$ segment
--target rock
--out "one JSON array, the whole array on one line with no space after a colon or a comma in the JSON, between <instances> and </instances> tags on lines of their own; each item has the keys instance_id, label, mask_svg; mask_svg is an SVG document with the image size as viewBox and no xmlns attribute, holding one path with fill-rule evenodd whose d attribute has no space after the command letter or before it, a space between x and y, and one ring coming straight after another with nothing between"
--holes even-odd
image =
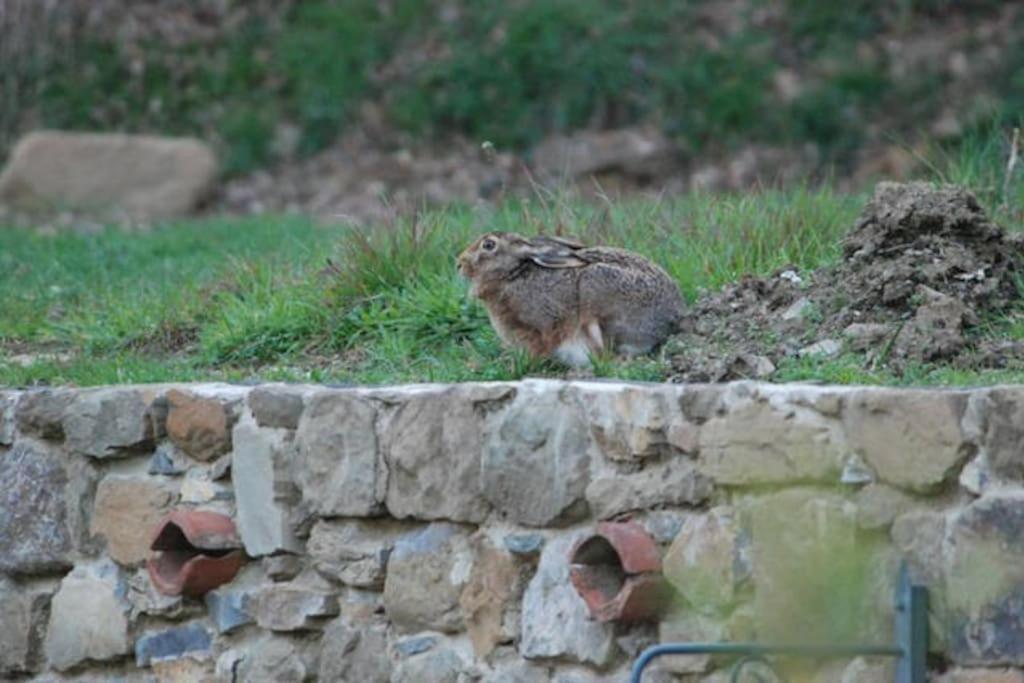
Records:
<instances>
[{"instance_id":1,"label":"rock","mask_svg":"<svg viewBox=\"0 0 1024 683\"><path fill-rule=\"evenodd\" d=\"M645 529L658 544L669 544L676 538L689 514L670 510L653 511L644 516L642 520Z\"/></svg>"},{"instance_id":2,"label":"rock","mask_svg":"<svg viewBox=\"0 0 1024 683\"><path fill-rule=\"evenodd\" d=\"M784 321L802 321L814 311L814 305L808 297L804 296L799 298L787 307L781 314L780 318Z\"/></svg>"},{"instance_id":3,"label":"rock","mask_svg":"<svg viewBox=\"0 0 1024 683\"><path fill-rule=\"evenodd\" d=\"M651 465L636 473L606 476L593 480L586 488L586 498L593 515L600 519L607 519L629 511L645 510L661 506L697 505L709 497L713 488L712 482L691 463L679 457L670 457L667 461Z\"/></svg>"},{"instance_id":4,"label":"rock","mask_svg":"<svg viewBox=\"0 0 1024 683\"><path fill-rule=\"evenodd\" d=\"M243 626L254 622L252 597L248 592L221 587L206 594L204 599L210 619L214 624L218 634L225 634L230 633Z\"/></svg>"},{"instance_id":5,"label":"rock","mask_svg":"<svg viewBox=\"0 0 1024 683\"><path fill-rule=\"evenodd\" d=\"M63 413L74 397L73 391L61 389L44 389L24 392L18 402L15 411L15 418L18 430L24 434L48 440L62 440L64 436Z\"/></svg>"},{"instance_id":6,"label":"rock","mask_svg":"<svg viewBox=\"0 0 1024 683\"><path fill-rule=\"evenodd\" d=\"M51 667L64 671L86 660L105 661L131 653L131 645L128 634L129 624L127 615L130 604L123 598L126 590L119 569L110 562L91 565L79 565L61 581L60 587L52 601L44 651Z\"/></svg>"},{"instance_id":7,"label":"rock","mask_svg":"<svg viewBox=\"0 0 1024 683\"><path fill-rule=\"evenodd\" d=\"M918 285L914 294L925 302L917 307L913 318L904 324L896 338L893 350L894 356L916 359L922 361L939 361L953 357L965 347L964 325L972 321L977 322L972 311L960 300L923 285Z\"/></svg>"},{"instance_id":8,"label":"rock","mask_svg":"<svg viewBox=\"0 0 1024 683\"><path fill-rule=\"evenodd\" d=\"M0 620L0 676L18 673L26 673L39 668L42 651L42 642L46 621L46 616L51 597L48 592L37 589L31 589L0 576L0 612L3 616Z\"/></svg>"},{"instance_id":9,"label":"rock","mask_svg":"<svg viewBox=\"0 0 1024 683\"><path fill-rule=\"evenodd\" d=\"M541 527L582 518L587 511L584 496L589 479L590 458L589 429L577 405L564 389L555 393L547 383L533 385L525 382L485 444L481 473L484 495L497 510L510 521L528 526ZM536 486L539 481L545 482L545 486Z\"/></svg>"},{"instance_id":10,"label":"rock","mask_svg":"<svg viewBox=\"0 0 1024 683\"><path fill-rule=\"evenodd\" d=\"M231 449L231 418L226 407L219 399L198 397L194 394L176 389L171 389L166 396L169 407L166 423L167 435L176 446L193 458L202 462L208 462Z\"/></svg>"},{"instance_id":11,"label":"rock","mask_svg":"<svg viewBox=\"0 0 1024 683\"><path fill-rule=\"evenodd\" d=\"M843 421L849 444L876 473L880 480L897 487L918 491L929 491L954 476L960 467L976 450L975 446L964 438L960 424L967 398L965 393L890 389L865 389L854 393L848 399Z\"/></svg>"},{"instance_id":12,"label":"rock","mask_svg":"<svg viewBox=\"0 0 1024 683\"><path fill-rule=\"evenodd\" d=\"M671 161L674 153L670 142L661 132L651 128L641 127L599 131L580 131L570 136L556 136L542 141L531 153L533 164L540 174L555 178L575 178L603 172L616 171L628 175L648 178L660 175Z\"/></svg>"},{"instance_id":13,"label":"rock","mask_svg":"<svg viewBox=\"0 0 1024 683\"><path fill-rule=\"evenodd\" d=\"M879 323L852 323L843 330L842 336L851 350L859 352L865 351L883 344L892 332L891 326Z\"/></svg>"},{"instance_id":14,"label":"rock","mask_svg":"<svg viewBox=\"0 0 1024 683\"><path fill-rule=\"evenodd\" d=\"M174 445L168 442L163 442L157 446L148 466L148 473L152 475L177 475L185 473L189 468L189 463L185 455L180 452Z\"/></svg>"},{"instance_id":15,"label":"rock","mask_svg":"<svg viewBox=\"0 0 1024 683\"><path fill-rule=\"evenodd\" d=\"M658 643L698 642L716 642L728 640L727 629L723 624L709 617L697 614L680 612L666 616L658 625ZM673 655L661 657L650 668L679 674L697 674L706 672L711 666L711 656L706 654L700 655Z\"/></svg>"},{"instance_id":16,"label":"rock","mask_svg":"<svg viewBox=\"0 0 1024 683\"><path fill-rule=\"evenodd\" d=\"M477 658L483 659L489 656L500 642L512 642L517 637L520 616L518 608L524 585L520 561L506 551L493 546L486 539L479 537L474 540L474 560L469 579L462 592L459 601L465 623Z\"/></svg>"},{"instance_id":17,"label":"rock","mask_svg":"<svg viewBox=\"0 0 1024 683\"><path fill-rule=\"evenodd\" d=\"M991 471L998 476L1017 483L1024 483L1024 393L1020 389L1007 387L996 387L984 393L984 419L982 443Z\"/></svg>"},{"instance_id":18,"label":"rock","mask_svg":"<svg viewBox=\"0 0 1024 683\"><path fill-rule=\"evenodd\" d=\"M451 649L445 648L432 650L400 661L395 667L389 683L459 683L463 680L462 676L469 673L470 668L458 653Z\"/></svg>"},{"instance_id":19,"label":"rock","mask_svg":"<svg viewBox=\"0 0 1024 683\"><path fill-rule=\"evenodd\" d=\"M292 631L317 629L322 627L324 618L337 615L339 611L337 598L333 595L296 585L282 584L274 584L260 591L256 596L255 615L258 626L273 631Z\"/></svg>"},{"instance_id":20,"label":"rock","mask_svg":"<svg viewBox=\"0 0 1024 683\"><path fill-rule=\"evenodd\" d=\"M870 660L863 657L857 657L848 663L842 670L839 683L889 683L894 680L895 662L891 659L884 659Z\"/></svg>"},{"instance_id":21,"label":"rock","mask_svg":"<svg viewBox=\"0 0 1024 683\"><path fill-rule=\"evenodd\" d=\"M435 522L423 529L403 536L397 540L388 562L383 598L386 612L393 625L399 632L410 633L425 630L434 630L449 633L464 629L464 620L459 607L459 596L471 573L472 555L465 532L455 525Z\"/></svg>"},{"instance_id":22,"label":"rock","mask_svg":"<svg viewBox=\"0 0 1024 683\"><path fill-rule=\"evenodd\" d=\"M211 473L197 468L189 471L181 482L179 494L181 502L185 504L196 505L210 503L214 501L230 501L234 499L233 489L210 480Z\"/></svg>"},{"instance_id":23,"label":"rock","mask_svg":"<svg viewBox=\"0 0 1024 683\"><path fill-rule=\"evenodd\" d=\"M315 568L324 576L352 586L379 590L383 587L387 562L397 539L410 531L410 525L390 520L348 520L344 521L320 520L313 526L306 548Z\"/></svg>"},{"instance_id":24,"label":"rock","mask_svg":"<svg viewBox=\"0 0 1024 683\"><path fill-rule=\"evenodd\" d=\"M802 358L833 358L839 355L842 350L842 346L839 341L832 339L822 339L798 350L798 355Z\"/></svg>"},{"instance_id":25,"label":"rock","mask_svg":"<svg viewBox=\"0 0 1024 683\"><path fill-rule=\"evenodd\" d=\"M382 512L387 478L377 460L376 412L369 402L352 394L334 391L325 391L312 396L300 421L295 439L297 459L295 473L304 500L313 513L324 516L375 516Z\"/></svg>"},{"instance_id":26,"label":"rock","mask_svg":"<svg viewBox=\"0 0 1024 683\"><path fill-rule=\"evenodd\" d=\"M961 510L948 529L947 546L949 550L945 560L945 582L949 631L949 657L958 664L979 666L1024 665L1024 612L1020 608L1024 589L1024 494L1016 491L981 498Z\"/></svg>"},{"instance_id":27,"label":"rock","mask_svg":"<svg viewBox=\"0 0 1024 683\"><path fill-rule=\"evenodd\" d=\"M933 590L938 589L943 579L943 543L946 533L946 519L944 514L930 511L912 511L894 518L891 530L891 538L896 549L907 562L913 580Z\"/></svg>"},{"instance_id":28,"label":"rock","mask_svg":"<svg viewBox=\"0 0 1024 683\"><path fill-rule=\"evenodd\" d=\"M674 388L658 389L609 383L580 385L574 386L579 405L583 406L594 442L605 457L613 461L628 463L671 454L667 431L669 425L683 422L677 402L677 396Z\"/></svg>"},{"instance_id":29,"label":"rock","mask_svg":"<svg viewBox=\"0 0 1024 683\"><path fill-rule=\"evenodd\" d=\"M492 673L484 679L485 683L548 683L551 679L550 671L546 668L532 663L521 661L513 661L496 667Z\"/></svg>"},{"instance_id":30,"label":"rock","mask_svg":"<svg viewBox=\"0 0 1024 683\"><path fill-rule=\"evenodd\" d=\"M541 534L533 533L528 534L512 534L506 535L503 539L503 544L508 551L514 554L527 557L531 557L539 554L545 543L545 538Z\"/></svg>"},{"instance_id":31,"label":"rock","mask_svg":"<svg viewBox=\"0 0 1024 683\"><path fill-rule=\"evenodd\" d=\"M422 520L446 519L450 521L480 523L486 516L490 508L481 491L480 464L485 418L488 406L499 405L514 391L504 386L456 385L440 390L414 394L399 405L382 431L382 451L388 472L386 505L391 515L397 518L411 517Z\"/></svg>"},{"instance_id":32,"label":"rock","mask_svg":"<svg viewBox=\"0 0 1024 683\"><path fill-rule=\"evenodd\" d=\"M18 397L17 393L0 391L0 446L9 446L13 444L15 432L15 407Z\"/></svg>"},{"instance_id":33,"label":"rock","mask_svg":"<svg viewBox=\"0 0 1024 683\"><path fill-rule=\"evenodd\" d=\"M715 507L704 514L687 516L663 560L663 575L696 613L713 614L727 610L736 602L738 589L749 578L751 570L749 540L739 525L735 511L728 507Z\"/></svg>"},{"instance_id":34,"label":"rock","mask_svg":"<svg viewBox=\"0 0 1024 683\"><path fill-rule=\"evenodd\" d=\"M290 523L289 508L299 497L289 477L293 464L294 451L287 439L287 433L282 430L258 428L249 418L244 418L234 427L233 438L235 462L231 472L237 508L237 526L247 554L254 557L280 552L296 552L301 548Z\"/></svg>"},{"instance_id":35,"label":"rock","mask_svg":"<svg viewBox=\"0 0 1024 683\"><path fill-rule=\"evenodd\" d=\"M300 557L293 555L281 555L265 557L263 561L264 570L267 577L276 582L290 580L296 577L303 569L303 563Z\"/></svg>"},{"instance_id":36,"label":"rock","mask_svg":"<svg viewBox=\"0 0 1024 683\"><path fill-rule=\"evenodd\" d=\"M394 650L402 657L407 657L422 653L434 648L438 644L440 637L435 635L420 635L398 639L395 643Z\"/></svg>"},{"instance_id":37,"label":"rock","mask_svg":"<svg viewBox=\"0 0 1024 683\"><path fill-rule=\"evenodd\" d=\"M277 385L262 385L254 388L248 395L248 402L257 424L262 427L296 430L304 408L303 389Z\"/></svg>"},{"instance_id":38,"label":"rock","mask_svg":"<svg viewBox=\"0 0 1024 683\"><path fill-rule=\"evenodd\" d=\"M209 654L212 640L211 633L202 625L198 623L192 623L185 626L177 627L141 636L135 643L135 657L136 667L148 666L155 662L177 659L187 655Z\"/></svg>"},{"instance_id":39,"label":"rock","mask_svg":"<svg viewBox=\"0 0 1024 683\"><path fill-rule=\"evenodd\" d=\"M544 548L537 571L529 583L522 602L521 633L519 648L521 656L528 659L560 658L601 667L608 665L616 655L615 632L614 624L597 622L590 619L586 605L573 588L569 578L568 556L570 549L583 534L576 533L550 541Z\"/></svg>"},{"instance_id":40,"label":"rock","mask_svg":"<svg viewBox=\"0 0 1024 683\"><path fill-rule=\"evenodd\" d=\"M942 674L935 679L937 683L1024 683L1024 672L1019 670L1003 669L973 669L955 668Z\"/></svg>"},{"instance_id":41,"label":"rock","mask_svg":"<svg viewBox=\"0 0 1024 683\"><path fill-rule=\"evenodd\" d=\"M120 457L151 448L153 444L152 425L149 414L150 400L139 390L114 388L79 391L64 413L63 428L67 445L73 452L97 458Z\"/></svg>"},{"instance_id":42,"label":"rock","mask_svg":"<svg viewBox=\"0 0 1024 683\"><path fill-rule=\"evenodd\" d=\"M141 569L128 578L126 596L131 605L130 621L141 614L161 617L169 619L178 619L187 614L198 613L193 603L186 603L182 595L169 596L158 591L154 585L146 569Z\"/></svg>"},{"instance_id":43,"label":"rock","mask_svg":"<svg viewBox=\"0 0 1024 683\"><path fill-rule=\"evenodd\" d=\"M150 220L165 219L188 214L212 188L217 174L216 156L206 144L191 138L171 138L137 135L43 131L30 133L18 141L0 178L0 203L24 209L55 207L63 209L124 212L134 217Z\"/></svg>"},{"instance_id":44,"label":"rock","mask_svg":"<svg viewBox=\"0 0 1024 683\"><path fill-rule=\"evenodd\" d=\"M190 656L178 659L156 660L151 665L152 672L159 683L212 683L217 680L216 675L215 664L210 658L195 659Z\"/></svg>"},{"instance_id":45,"label":"rock","mask_svg":"<svg viewBox=\"0 0 1024 683\"><path fill-rule=\"evenodd\" d=\"M700 469L719 484L736 485L774 484L807 481L837 482L849 448L838 425L811 408L793 404L776 405L767 398L739 394L726 399L728 412L712 417L700 427Z\"/></svg>"},{"instance_id":46,"label":"rock","mask_svg":"<svg viewBox=\"0 0 1024 683\"><path fill-rule=\"evenodd\" d=\"M133 565L142 561L149 555L154 528L163 516L171 509L177 498L177 486L157 478L116 475L107 475L98 484L90 525L90 533L105 538L108 555L121 565Z\"/></svg>"},{"instance_id":47,"label":"rock","mask_svg":"<svg viewBox=\"0 0 1024 683\"><path fill-rule=\"evenodd\" d=\"M387 635L386 624L380 623L356 625L347 621L343 618L333 620L324 630L323 643L319 664L319 681L358 681L362 683L389 683L393 665L387 654Z\"/></svg>"},{"instance_id":48,"label":"rock","mask_svg":"<svg viewBox=\"0 0 1024 683\"><path fill-rule=\"evenodd\" d=\"M855 498L858 525L865 529L881 529L888 528L897 517L909 511L917 505L915 499L896 489L884 484L869 484L858 491Z\"/></svg>"},{"instance_id":49,"label":"rock","mask_svg":"<svg viewBox=\"0 0 1024 683\"><path fill-rule=\"evenodd\" d=\"M240 683L263 683L271 681L278 683L301 683L307 680L309 670L295 646L290 640L277 636L267 636L255 642L249 651L233 669L233 677L227 680L234 680Z\"/></svg>"},{"instance_id":50,"label":"rock","mask_svg":"<svg viewBox=\"0 0 1024 683\"><path fill-rule=\"evenodd\" d=\"M74 541L79 523L77 502L80 497L86 496L93 477L88 470L68 466L67 457L46 451L27 441L21 441L5 453L0 453L0 530L0 572L18 573L41 573L68 568L72 563Z\"/></svg>"}]
</instances>

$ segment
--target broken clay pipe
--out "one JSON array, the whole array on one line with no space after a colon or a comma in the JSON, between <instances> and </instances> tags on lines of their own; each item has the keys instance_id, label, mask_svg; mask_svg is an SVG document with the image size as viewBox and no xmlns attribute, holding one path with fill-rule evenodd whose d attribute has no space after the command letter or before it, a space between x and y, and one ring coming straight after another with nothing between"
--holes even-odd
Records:
<instances>
[{"instance_id":1,"label":"broken clay pipe","mask_svg":"<svg viewBox=\"0 0 1024 683\"><path fill-rule=\"evenodd\" d=\"M159 553L147 561L147 568L151 581L158 591L166 595L178 595L199 596L233 579L246 560L234 523L229 517L215 512L196 510L178 509L167 514L157 525L150 548Z\"/></svg>"},{"instance_id":2,"label":"broken clay pipe","mask_svg":"<svg viewBox=\"0 0 1024 683\"><path fill-rule=\"evenodd\" d=\"M638 522L603 522L598 525L594 534L580 539L570 551L570 581L587 606L591 617L600 622L616 621L631 622L650 620L658 615L665 603L667 586L661 574L661 561L656 544Z\"/></svg>"}]
</instances>

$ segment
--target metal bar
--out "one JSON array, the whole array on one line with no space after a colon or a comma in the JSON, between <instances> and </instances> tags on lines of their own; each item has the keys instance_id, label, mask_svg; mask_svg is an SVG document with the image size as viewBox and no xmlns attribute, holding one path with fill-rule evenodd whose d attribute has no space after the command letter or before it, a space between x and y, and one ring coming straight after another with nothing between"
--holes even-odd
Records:
<instances>
[{"instance_id":1,"label":"metal bar","mask_svg":"<svg viewBox=\"0 0 1024 683\"><path fill-rule=\"evenodd\" d=\"M926 679L929 628L928 619L928 594L926 588L912 584L907 566L905 562L901 567L896 593L895 635L896 641L902 653L897 663L895 678L895 683L924 683Z\"/></svg>"}]
</instances>

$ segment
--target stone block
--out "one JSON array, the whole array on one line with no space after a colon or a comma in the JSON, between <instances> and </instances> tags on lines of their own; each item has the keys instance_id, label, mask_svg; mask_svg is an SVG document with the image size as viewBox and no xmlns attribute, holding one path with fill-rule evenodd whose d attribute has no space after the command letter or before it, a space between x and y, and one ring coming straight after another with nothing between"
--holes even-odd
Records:
<instances>
[{"instance_id":1,"label":"stone block","mask_svg":"<svg viewBox=\"0 0 1024 683\"><path fill-rule=\"evenodd\" d=\"M976 452L976 445L966 438L960 425L967 403L967 393L873 388L854 392L847 400L843 421L850 445L874 471L881 481L900 488L916 491L929 491L956 475L961 465Z\"/></svg>"},{"instance_id":2,"label":"stone block","mask_svg":"<svg viewBox=\"0 0 1024 683\"><path fill-rule=\"evenodd\" d=\"M525 584L522 560L503 549L495 547L485 537L474 537L473 542L474 560L468 581L462 591L459 601L465 624L477 658L483 659L489 656L500 643L513 642L518 635L520 615L519 604Z\"/></svg>"},{"instance_id":3,"label":"stone block","mask_svg":"<svg viewBox=\"0 0 1024 683\"><path fill-rule=\"evenodd\" d=\"M378 413L368 401L351 393L325 390L310 397L296 432L296 476L304 501L313 513L324 516L376 516L382 512L387 478L378 459L378 446L375 425Z\"/></svg>"},{"instance_id":4,"label":"stone block","mask_svg":"<svg viewBox=\"0 0 1024 683\"><path fill-rule=\"evenodd\" d=\"M255 621L252 613L254 609L252 595L246 591L221 588L207 593L204 598L209 617L219 634L227 634Z\"/></svg>"},{"instance_id":5,"label":"stone block","mask_svg":"<svg viewBox=\"0 0 1024 683\"><path fill-rule=\"evenodd\" d=\"M675 427L675 442L686 445L686 437L680 430L684 420L678 404L678 392L675 387L635 386L610 382L573 385L573 390L584 409L594 443L605 457L613 461L627 463L671 455L673 450L669 437L670 427Z\"/></svg>"},{"instance_id":6,"label":"stone block","mask_svg":"<svg viewBox=\"0 0 1024 683\"><path fill-rule=\"evenodd\" d=\"M293 430L297 428L304 408L304 389L282 385L265 385L256 387L248 394L248 403L257 424L261 427L287 429Z\"/></svg>"},{"instance_id":7,"label":"stone block","mask_svg":"<svg viewBox=\"0 0 1024 683\"><path fill-rule=\"evenodd\" d=\"M37 444L22 440L8 451L0 454L0 519L4 520L0 527L0 572L14 573L42 573L68 568L72 564L75 544L81 529L79 500L87 501L94 476L85 463L72 462L65 456L52 452Z\"/></svg>"},{"instance_id":8,"label":"stone block","mask_svg":"<svg viewBox=\"0 0 1024 683\"><path fill-rule=\"evenodd\" d=\"M386 613L398 631L404 633L432 630L451 633L461 631L465 625L459 605L460 593L471 575L472 555L466 532L450 523L435 522L421 530L403 536L396 541L394 549L389 558L383 596Z\"/></svg>"},{"instance_id":9,"label":"stone block","mask_svg":"<svg viewBox=\"0 0 1024 683\"><path fill-rule=\"evenodd\" d=\"M319 662L319 681L357 681L367 683L389 683L393 665L387 651L387 631L386 624L377 622L360 624L338 617L324 628L323 644Z\"/></svg>"},{"instance_id":10,"label":"stone block","mask_svg":"<svg viewBox=\"0 0 1024 683\"><path fill-rule=\"evenodd\" d=\"M984 668L955 668L945 672L936 678L936 683L1024 683L1024 672L1018 669Z\"/></svg>"},{"instance_id":11,"label":"stone block","mask_svg":"<svg viewBox=\"0 0 1024 683\"><path fill-rule=\"evenodd\" d=\"M857 491L855 502L857 513L857 521L860 527L866 529L887 529L897 517L920 505L914 498L899 490L885 484L871 483Z\"/></svg>"},{"instance_id":12,"label":"stone block","mask_svg":"<svg viewBox=\"0 0 1024 683\"><path fill-rule=\"evenodd\" d=\"M512 522L529 526L540 527L582 519L586 514L585 490L589 482L592 447L587 423L578 404L565 388L556 391L550 383L524 383L486 441L481 471L481 479L485 496L495 509Z\"/></svg>"},{"instance_id":13,"label":"stone block","mask_svg":"<svg viewBox=\"0 0 1024 683\"><path fill-rule=\"evenodd\" d=\"M509 398L514 391L507 387L469 384L415 393L398 405L381 430L381 446L388 473L386 505L393 517L480 523L486 516L490 508L481 491L480 463L487 415Z\"/></svg>"},{"instance_id":14,"label":"stone block","mask_svg":"<svg viewBox=\"0 0 1024 683\"><path fill-rule=\"evenodd\" d=\"M194 657L209 655L213 636L202 624L192 623L187 625L146 634L138 638L135 644L135 658L136 666L143 667L158 662L178 659L187 655Z\"/></svg>"},{"instance_id":15,"label":"stone block","mask_svg":"<svg viewBox=\"0 0 1024 683\"><path fill-rule=\"evenodd\" d=\"M987 462L993 474L1000 478L1018 483L1024 483L1024 390L1017 387L998 387L984 392L984 418L982 436L982 446L987 456Z\"/></svg>"},{"instance_id":16,"label":"stone block","mask_svg":"<svg viewBox=\"0 0 1024 683\"><path fill-rule=\"evenodd\" d=\"M729 639L727 628L724 624L710 617L686 611L667 615L658 625L658 643L698 642L717 642ZM711 669L712 655L703 654L701 655L673 655L660 658L650 668L677 674L701 674Z\"/></svg>"},{"instance_id":17,"label":"stone block","mask_svg":"<svg viewBox=\"0 0 1024 683\"><path fill-rule=\"evenodd\" d=\"M21 393L12 391L0 391L0 446L9 446L13 443L15 435L15 405Z\"/></svg>"},{"instance_id":18,"label":"stone block","mask_svg":"<svg viewBox=\"0 0 1024 683\"><path fill-rule=\"evenodd\" d=\"M604 667L612 661L617 652L614 624L597 622L590 619L586 605L576 592L569 579L569 565L568 556L571 548L584 534L574 533L549 541L544 548L537 570L527 587L523 598L519 650L522 657L529 659L562 659Z\"/></svg>"},{"instance_id":19,"label":"stone block","mask_svg":"<svg viewBox=\"0 0 1024 683\"><path fill-rule=\"evenodd\" d=\"M52 596L48 591L28 587L0 576L0 649L0 677L8 675L29 673L39 668L42 652L42 642L45 631L47 610Z\"/></svg>"},{"instance_id":20,"label":"stone block","mask_svg":"<svg viewBox=\"0 0 1024 683\"><path fill-rule=\"evenodd\" d=\"M207 462L232 449L231 437L232 417L226 405L220 399L201 397L186 391L172 389L165 395L169 407L166 422L166 432L171 441L186 454L201 462Z\"/></svg>"},{"instance_id":21,"label":"stone block","mask_svg":"<svg viewBox=\"0 0 1024 683\"><path fill-rule=\"evenodd\" d=\"M255 617L259 627L273 631L295 631L312 630L322 628L325 618L337 615L339 611L337 596L322 591L294 584L275 584L257 592L255 600Z\"/></svg>"},{"instance_id":22,"label":"stone block","mask_svg":"<svg viewBox=\"0 0 1024 683\"><path fill-rule=\"evenodd\" d=\"M151 458L147 472L152 475L179 475L184 473L190 468L190 462L180 450L170 442L165 441L157 445Z\"/></svg>"},{"instance_id":23,"label":"stone block","mask_svg":"<svg viewBox=\"0 0 1024 683\"><path fill-rule=\"evenodd\" d=\"M152 397L139 390L126 388L104 388L79 391L65 410L63 420L63 430L68 448L73 452L100 459L122 457L153 448L153 432L149 412Z\"/></svg>"},{"instance_id":24,"label":"stone block","mask_svg":"<svg viewBox=\"0 0 1024 683\"><path fill-rule=\"evenodd\" d=\"M649 463L639 472L625 474L609 473L594 479L586 488L586 499L593 515L599 519L608 519L629 512L641 511L664 506L698 505L709 498L713 489L712 481L689 461L679 456L670 456L663 462Z\"/></svg>"},{"instance_id":25,"label":"stone block","mask_svg":"<svg viewBox=\"0 0 1024 683\"><path fill-rule=\"evenodd\" d=\"M529 533L525 534L509 534L505 536L502 541L505 548L512 554L524 557L531 557L539 555L545 543L545 537L538 533Z\"/></svg>"},{"instance_id":26,"label":"stone block","mask_svg":"<svg viewBox=\"0 0 1024 683\"><path fill-rule=\"evenodd\" d=\"M663 575L692 610L701 613L713 614L725 611L736 602L739 588L751 575L750 541L739 522L737 514L731 507L716 507L703 514L695 514L687 517L663 559Z\"/></svg>"},{"instance_id":27,"label":"stone block","mask_svg":"<svg viewBox=\"0 0 1024 683\"><path fill-rule=\"evenodd\" d=\"M27 391L22 394L15 409L15 418L18 430L23 434L49 440L64 440L64 411L74 398L73 391L65 389L43 389Z\"/></svg>"},{"instance_id":28,"label":"stone block","mask_svg":"<svg viewBox=\"0 0 1024 683\"><path fill-rule=\"evenodd\" d=\"M314 566L321 575L348 585L362 588L381 589L384 583L387 562L397 539L411 530L409 524L392 520L319 520L312 529L306 548Z\"/></svg>"},{"instance_id":29,"label":"stone block","mask_svg":"<svg viewBox=\"0 0 1024 683\"><path fill-rule=\"evenodd\" d=\"M287 431L259 428L249 418L243 418L234 428L232 457L234 462L231 472L237 509L237 526L248 556L256 557L281 552L295 552L301 547L291 525L290 512L291 505L297 502L298 494L291 483L291 469L294 465L294 449L288 440Z\"/></svg>"},{"instance_id":30,"label":"stone block","mask_svg":"<svg viewBox=\"0 0 1024 683\"><path fill-rule=\"evenodd\" d=\"M390 683L459 683L464 680L474 680L469 677L472 672L472 668L455 650L447 648L439 648L398 661L391 675Z\"/></svg>"},{"instance_id":31,"label":"stone block","mask_svg":"<svg viewBox=\"0 0 1024 683\"><path fill-rule=\"evenodd\" d=\"M149 556L149 548L156 525L177 500L177 485L159 478L118 475L107 475L98 484L90 525L90 533L105 538L108 555L122 565L135 565Z\"/></svg>"},{"instance_id":32,"label":"stone block","mask_svg":"<svg viewBox=\"0 0 1024 683\"><path fill-rule=\"evenodd\" d=\"M104 562L91 565L80 565L64 578L52 601L45 643L45 653L51 667L63 671L87 660L104 661L118 658L131 652L128 617L130 605L125 596L127 590L120 570L113 563Z\"/></svg>"},{"instance_id":33,"label":"stone block","mask_svg":"<svg viewBox=\"0 0 1024 683\"><path fill-rule=\"evenodd\" d=\"M295 642L280 636L272 635L261 638L240 654L237 662L230 667L232 680L242 683L303 683L314 670L306 663L305 658Z\"/></svg>"}]
</instances>

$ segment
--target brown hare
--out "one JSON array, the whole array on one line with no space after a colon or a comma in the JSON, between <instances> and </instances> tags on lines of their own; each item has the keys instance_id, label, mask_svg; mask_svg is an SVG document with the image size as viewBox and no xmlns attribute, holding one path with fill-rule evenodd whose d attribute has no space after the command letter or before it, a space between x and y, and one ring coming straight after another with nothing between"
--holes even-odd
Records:
<instances>
[{"instance_id":1,"label":"brown hare","mask_svg":"<svg viewBox=\"0 0 1024 683\"><path fill-rule=\"evenodd\" d=\"M471 283L471 294L481 300L488 312L491 323L504 343L525 348L534 357L552 356L571 366L588 366L591 356L607 350L629 356L647 353L658 347L676 330L682 315L683 301L677 284L665 271L641 255L620 249L607 247L587 247L577 241L560 237L524 237L513 232L491 232L480 237L460 254L457 261L460 273Z\"/></svg>"}]
</instances>

